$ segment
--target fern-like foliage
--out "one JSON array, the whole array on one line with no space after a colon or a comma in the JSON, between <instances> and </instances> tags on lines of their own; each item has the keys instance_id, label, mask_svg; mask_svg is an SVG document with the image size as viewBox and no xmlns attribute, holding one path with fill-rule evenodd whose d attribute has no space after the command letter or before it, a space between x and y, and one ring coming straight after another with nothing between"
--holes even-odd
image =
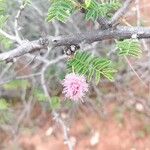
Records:
<instances>
[{"instance_id":1,"label":"fern-like foliage","mask_svg":"<svg viewBox=\"0 0 150 150\"><path fill-rule=\"evenodd\" d=\"M121 5L122 4L118 1L120 0L108 0L102 3L101 3L96 0L85 0L83 4L81 4L76 0L52 0L51 6L50 7L48 11L47 21L50 21L54 19L58 20L62 22L66 22L69 17L70 17L75 10L79 10L80 12L80 9L84 8L86 11L85 19L88 20L92 20L94 21L98 19L98 17L111 17L111 13L112 13L118 9Z\"/></svg>"},{"instance_id":2,"label":"fern-like foliage","mask_svg":"<svg viewBox=\"0 0 150 150\"><path fill-rule=\"evenodd\" d=\"M0 15L4 15L6 10L6 0L0 0Z\"/></svg>"},{"instance_id":3,"label":"fern-like foliage","mask_svg":"<svg viewBox=\"0 0 150 150\"><path fill-rule=\"evenodd\" d=\"M85 5L87 9L90 5L92 1L93 0L85 0Z\"/></svg>"},{"instance_id":4,"label":"fern-like foliage","mask_svg":"<svg viewBox=\"0 0 150 150\"><path fill-rule=\"evenodd\" d=\"M116 71L112 66L112 64L110 60L103 58L102 58L91 56L91 54L84 52L77 52L74 57L74 58L69 61L68 62L68 67L71 72L71 68L73 68L73 71L76 73L81 74L87 76L87 78L89 81L93 79L94 77L96 84L100 81L100 80L102 76L105 77L111 81L115 80L114 79L114 74Z\"/></svg>"},{"instance_id":5,"label":"fern-like foliage","mask_svg":"<svg viewBox=\"0 0 150 150\"><path fill-rule=\"evenodd\" d=\"M3 15L0 15L0 28L3 28L6 22L8 17Z\"/></svg>"},{"instance_id":6,"label":"fern-like foliage","mask_svg":"<svg viewBox=\"0 0 150 150\"><path fill-rule=\"evenodd\" d=\"M66 22L67 20L73 12L75 9L75 5L73 0L52 0L52 3L48 11L47 21L52 21L50 20L56 19L62 22Z\"/></svg>"},{"instance_id":7,"label":"fern-like foliage","mask_svg":"<svg viewBox=\"0 0 150 150\"><path fill-rule=\"evenodd\" d=\"M138 40L136 39L126 39L122 41L118 41L116 47L117 45L118 51L119 49L118 54L122 56L127 56L140 57L142 53L140 44Z\"/></svg>"},{"instance_id":8,"label":"fern-like foliage","mask_svg":"<svg viewBox=\"0 0 150 150\"><path fill-rule=\"evenodd\" d=\"M26 80L14 80L11 82L7 83L3 85L3 88L7 90L11 90L15 89L26 88L30 86L30 83Z\"/></svg>"},{"instance_id":9,"label":"fern-like foliage","mask_svg":"<svg viewBox=\"0 0 150 150\"><path fill-rule=\"evenodd\" d=\"M7 0L0 0L0 28L3 29L4 29L7 22L8 17L7 12ZM0 46L1 46L5 49L11 48L10 47L12 43L9 39L4 36L0 34Z\"/></svg>"},{"instance_id":10,"label":"fern-like foliage","mask_svg":"<svg viewBox=\"0 0 150 150\"><path fill-rule=\"evenodd\" d=\"M36 100L38 100L40 102L45 102L46 101L46 97L43 91L44 90L38 89L34 89L33 94Z\"/></svg>"},{"instance_id":11,"label":"fern-like foliage","mask_svg":"<svg viewBox=\"0 0 150 150\"><path fill-rule=\"evenodd\" d=\"M56 96L52 96L54 97L51 97L51 102L50 106L51 104L51 109L56 110L60 109L61 107L60 98Z\"/></svg>"},{"instance_id":12,"label":"fern-like foliage","mask_svg":"<svg viewBox=\"0 0 150 150\"><path fill-rule=\"evenodd\" d=\"M14 120L12 111L10 109L10 105L7 101L6 99L2 98L0 98L0 124L2 125L3 124L7 124L11 123L12 120Z\"/></svg>"},{"instance_id":13,"label":"fern-like foliage","mask_svg":"<svg viewBox=\"0 0 150 150\"><path fill-rule=\"evenodd\" d=\"M94 21L98 19L98 17L111 17L112 12L116 11L117 9L121 7L121 2L120 4L119 0L113 0L102 3L99 3L95 0L91 0L93 1L89 1L85 3L85 4L87 11L85 18L87 20L92 20Z\"/></svg>"},{"instance_id":14,"label":"fern-like foliage","mask_svg":"<svg viewBox=\"0 0 150 150\"><path fill-rule=\"evenodd\" d=\"M4 110L8 109L9 104L7 103L5 99L1 98L0 101L0 110Z\"/></svg>"},{"instance_id":15,"label":"fern-like foliage","mask_svg":"<svg viewBox=\"0 0 150 150\"><path fill-rule=\"evenodd\" d=\"M0 0L0 28L3 28L7 20L8 16L6 14L6 0Z\"/></svg>"}]
</instances>

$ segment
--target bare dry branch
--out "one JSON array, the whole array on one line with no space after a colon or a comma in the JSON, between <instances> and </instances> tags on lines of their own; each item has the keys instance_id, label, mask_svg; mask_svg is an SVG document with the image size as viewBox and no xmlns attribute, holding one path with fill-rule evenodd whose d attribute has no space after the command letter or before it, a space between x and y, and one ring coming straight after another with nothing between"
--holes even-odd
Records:
<instances>
[{"instance_id":1,"label":"bare dry branch","mask_svg":"<svg viewBox=\"0 0 150 150\"><path fill-rule=\"evenodd\" d=\"M88 32L72 34L73 35L65 35L48 39L43 39L41 43L41 39L34 41L29 42L25 42L15 49L8 52L3 52L5 53L0 54L0 61L5 61L3 60L10 61L14 58L21 56L28 53L32 53L33 51L37 51L41 49L46 48L48 45L49 44L54 47L78 44L83 42L86 43L92 43L98 41L109 39L125 39L132 38L132 34L133 36L135 34L138 39L150 38L150 28L148 27L131 27L123 26L119 26L115 28L117 29L110 28L112 29L102 30L96 30Z\"/></svg>"}]
</instances>

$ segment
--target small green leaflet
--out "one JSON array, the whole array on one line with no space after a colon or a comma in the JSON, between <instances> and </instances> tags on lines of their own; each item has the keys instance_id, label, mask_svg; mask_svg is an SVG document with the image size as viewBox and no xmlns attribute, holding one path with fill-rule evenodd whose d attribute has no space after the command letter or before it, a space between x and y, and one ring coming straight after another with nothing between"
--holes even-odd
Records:
<instances>
[{"instance_id":1,"label":"small green leaflet","mask_svg":"<svg viewBox=\"0 0 150 150\"><path fill-rule=\"evenodd\" d=\"M79 11L83 8L86 10L85 19L88 20L92 20L94 21L98 19L98 17L111 17L115 10L116 11L119 7L120 9L121 5L120 0L114 0L108 1L101 3L96 0L85 0L83 4L81 4L75 0L52 0L51 3L51 5L48 11L47 21L49 22L55 19L64 23L66 22L68 18L76 11L74 10Z\"/></svg>"},{"instance_id":2,"label":"small green leaflet","mask_svg":"<svg viewBox=\"0 0 150 150\"><path fill-rule=\"evenodd\" d=\"M13 80L12 82L4 84L3 86L6 90L10 90L22 88L26 88L30 86L29 82L26 80Z\"/></svg>"},{"instance_id":3,"label":"small green leaflet","mask_svg":"<svg viewBox=\"0 0 150 150\"><path fill-rule=\"evenodd\" d=\"M0 15L4 15L6 10L6 0L0 0Z\"/></svg>"},{"instance_id":4,"label":"small green leaflet","mask_svg":"<svg viewBox=\"0 0 150 150\"><path fill-rule=\"evenodd\" d=\"M51 107L53 110L57 110L60 109L61 105L60 100L60 98L56 96L55 96L51 98Z\"/></svg>"},{"instance_id":5,"label":"small green leaflet","mask_svg":"<svg viewBox=\"0 0 150 150\"><path fill-rule=\"evenodd\" d=\"M53 20L54 19L56 19L64 23L65 23L72 13L75 8L74 3L69 0L58 0L56 1L52 1L52 3L48 11L47 21L49 22Z\"/></svg>"},{"instance_id":6,"label":"small green leaflet","mask_svg":"<svg viewBox=\"0 0 150 150\"><path fill-rule=\"evenodd\" d=\"M9 105L6 101L5 99L1 98L0 101L0 110L7 110Z\"/></svg>"},{"instance_id":7,"label":"small green leaflet","mask_svg":"<svg viewBox=\"0 0 150 150\"><path fill-rule=\"evenodd\" d=\"M138 40L136 39L126 39L122 41L117 41L117 46L116 44L118 51L119 49L118 54L121 56L127 56L140 57L142 53L140 44Z\"/></svg>"},{"instance_id":8,"label":"small green leaflet","mask_svg":"<svg viewBox=\"0 0 150 150\"><path fill-rule=\"evenodd\" d=\"M114 12L114 11L118 10L121 6L121 2L120 4L119 0L108 1L106 2L100 3L95 0L87 1L89 0L87 0L86 4L85 2L86 8L84 9L88 10L86 12L85 18L86 20L90 20L94 21L98 19L100 17L104 17L108 18L111 17Z\"/></svg>"},{"instance_id":9,"label":"small green leaflet","mask_svg":"<svg viewBox=\"0 0 150 150\"><path fill-rule=\"evenodd\" d=\"M35 89L34 92L33 92L36 99L41 102L45 102L46 101L46 97L43 91L39 89Z\"/></svg>"},{"instance_id":10,"label":"small green leaflet","mask_svg":"<svg viewBox=\"0 0 150 150\"><path fill-rule=\"evenodd\" d=\"M87 9L90 5L92 0L85 0L85 5Z\"/></svg>"},{"instance_id":11,"label":"small green leaflet","mask_svg":"<svg viewBox=\"0 0 150 150\"><path fill-rule=\"evenodd\" d=\"M91 54L84 52L77 52L74 57L74 58L69 61L68 62L68 68L71 73L72 69L73 68L74 68L74 72L80 74L85 75L87 77L88 81L91 81L93 79L95 80L96 84L98 84L101 78L101 77L105 77L111 81L115 80L114 79L114 75L116 72L117 71L113 68L112 63L111 61L105 58L103 58L91 56Z\"/></svg>"}]
</instances>

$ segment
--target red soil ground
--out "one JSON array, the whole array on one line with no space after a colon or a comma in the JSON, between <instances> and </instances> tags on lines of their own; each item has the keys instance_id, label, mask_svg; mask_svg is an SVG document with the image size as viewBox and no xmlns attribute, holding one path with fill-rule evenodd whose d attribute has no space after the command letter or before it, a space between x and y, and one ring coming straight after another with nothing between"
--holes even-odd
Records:
<instances>
[{"instance_id":1,"label":"red soil ground","mask_svg":"<svg viewBox=\"0 0 150 150\"><path fill-rule=\"evenodd\" d=\"M83 113L79 112L78 118L74 120L72 124L71 123L70 135L76 142L75 146L75 150L150 150L150 124L149 119L140 113L133 111L129 110L123 111L119 111L117 104L111 103L107 105L107 118L103 119L93 113L89 112ZM19 140L16 142L22 150L67 150L67 146L64 144L62 131L60 129L58 125L56 128L56 124L52 121L48 115L43 114L38 121L38 129L36 123L35 128L30 128L22 130L18 138ZM11 141L6 141L7 146L6 147L7 150L13 150L15 144ZM91 139L95 133L100 135L95 139L96 144L91 145ZM46 133L49 128L54 130L48 137Z\"/></svg>"}]
</instances>

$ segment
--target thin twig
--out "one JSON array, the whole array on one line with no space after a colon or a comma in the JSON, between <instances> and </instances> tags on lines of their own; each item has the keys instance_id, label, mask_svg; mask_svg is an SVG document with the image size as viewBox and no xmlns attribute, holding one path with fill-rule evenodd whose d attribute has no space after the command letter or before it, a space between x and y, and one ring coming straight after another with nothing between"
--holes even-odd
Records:
<instances>
[{"instance_id":1,"label":"thin twig","mask_svg":"<svg viewBox=\"0 0 150 150\"><path fill-rule=\"evenodd\" d=\"M17 42L18 40L20 44L21 43L21 39L19 33L18 21L20 16L21 16L21 14L24 9L26 5L26 3L27 2L23 1L22 2L17 13L15 17L14 25L16 38L17 38Z\"/></svg>"},{"instance_id":2,"label":"thin twig","mask_svg":"<svg viewBox=\"0 0 150 150\"><path fill-rule=\"evenodd\" d=\"M127 57L124 57L126 61L130 67L131 69L141 82L145 87L149 87L147 85L141 78L135 70L130 62Z\"/></svg>"},{"instance_id":3,"label":"thin twig","mask_svg":"<svg viewBox=\"0 0 150 150\"><path fill-rule=\"evenodd\" d=\"M16 37L7 33L0 28L0 34L13 41L17 41Z\"/></svg>"},{"instance_id":4,"label":"thin twig","mask_svg":"<svg viewBox=\"0 0 150 150\"><path fill-rule=\"evenodd\" d=\"M68 149L71 150L75 149L74 148L74 145L73 144L70 140L70 138L68 134L68 130L69 130L62 119L59 115L58 113L54 112L53 113L54 119L60 124L63 130L64 134L64 140L65 142L64 143L68 145Z\"/></svg>"},{"instance_id":5,"label":"thin twig","mask_svg":"<svg viewBox=\"0 0 150 150\"><path fill-rule=\"evenodd\" d=\"M128 11L129 7L131 4L131 3L135 1L136 0L126 0L122 7L115 13L110 22L111 25L115 24L120 18L123 18L121 17L125 15L124 14Z\"/></svg>"},{"instance_id":6,"label":"thin twig","mask_svg":"<svg viewBox=\"0 0 150 150\"><path fill-rule=\"evenodd\" d=\"M65 56L61 56L57 58L57 59L46 64L45 65L42 70L41 75L41 84L43 88L44 93L46 96L51 106L51 98L49 93L47 87L45 79L45 73L48 67L52 64L56 63L65 58L67 57ZM68 131L68 130L64 122L61 118L58 113L53 110L52 113L53 116L56 121L60 124L62 128L64 133L64 137L65 141L68 146L69 150L73 150L73 145L70 140L69 138Z\"/></svg>"},{"instance_id":7,"label":"thin twig","mask_svg":"<svg viewBox=\"0 0 150 150\"><path fill-rule=\"evenodd\" d=\"M0 82L0 86L1 86L10 82L14 80L18 80L32 78L36 76L42 76L42 83L44 85L45 85L44 76L43 77L42 74L44 75L43 72L45 72L48 66L49 67L51 65L56 63L68 57L64 56L61 56L56 59L50 61L46 64L46 68L44 69L40 72L34 74L30 74L28 75L15 77L15 76L10 79L8 79L2 82ZM45 87L44 87L45 89L47 88ZM47 95L48 97L48 92Z\"/></svg>"}]
</instances>

